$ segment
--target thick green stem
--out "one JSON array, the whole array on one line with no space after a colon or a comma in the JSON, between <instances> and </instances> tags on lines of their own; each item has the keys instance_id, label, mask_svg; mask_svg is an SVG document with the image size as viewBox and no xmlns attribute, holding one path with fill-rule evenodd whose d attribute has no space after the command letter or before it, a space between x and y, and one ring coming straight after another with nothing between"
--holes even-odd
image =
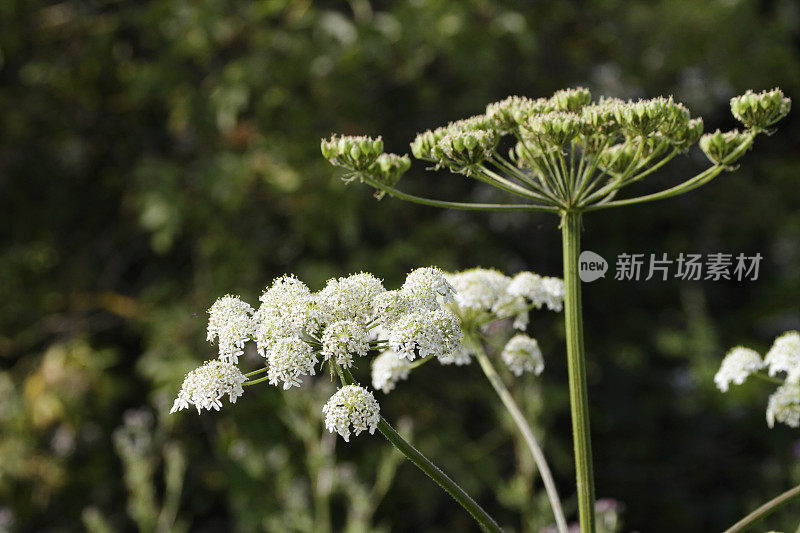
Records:
<instances>
[{"instance_id":1,"label":"thick green stem","mask_svg":"<svg viewBox=\"0 0 800 533\"><path fill-rule=\"evenodd\" d=\"M594 502L594 488L589 417L585 356L583 344L583 333L580 280L578 273L580 248L581 212L568 211L563 213L561 223L563 247L564 278L566 291L565 298L565 318L570 400L574 445L580 527L581 533L595 533Z\"/></svg>"},{"instance_id":2,"label":"thick green stem","mask_svg":"<svg viewBox=\"0 0 800 533\"><path fill-rule=\"evenodd\" d=\"M724 533L738 533L744 531L755 523L778 509L793 499L800 496L800 484L761 506L725 531Z\"/></svg>"},{"instance_id":3,"label":"thick green stem","mask_svg":"<svg viewBox=\"0 0 800 533\"><path fill-rule=\"evenodd\" d=\"M378 423L377 428L385 438L413 463L438 484L472 515L485 531L494 532L503 531L490 515L478 504L458 485L425 456L402 437L382 416ZM354 384L355 381L349 369L336 365L340 377L345 384Z\"/></svg>"},{"instance_id":4,"label":"thick green stem","mask_svg":"<svg viewBox=\"0 0 800 533\"><path fill-rule=\"evenodd\" d=\"M486 354L479 340L469 337L469 341L474 348L477 359L484 373L505 406L523 437L539 470L553 513L559 533L567 533L568 527L556 486L544 454L528 422Z\"/></svg>"}]
</instances>

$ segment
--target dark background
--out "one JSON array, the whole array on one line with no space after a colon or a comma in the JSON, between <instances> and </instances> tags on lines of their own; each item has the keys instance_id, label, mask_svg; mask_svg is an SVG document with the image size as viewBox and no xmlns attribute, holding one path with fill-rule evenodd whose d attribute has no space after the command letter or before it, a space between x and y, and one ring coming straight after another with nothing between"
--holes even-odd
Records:
<instances>
[{"instance_id":1,"label":"dark background","mask_svg":"<svg viewBox=\"0 0 800 533\"><path fill-rule=\"evenodd\" d=\"M383 135L388 150L403 153L416 132L483 111L485 104L512 94L547 96L560 87L586 85L595 96L644 97L672 94L705 120L706 130L735 128L727 100L738 93L780 86L790 97L800 94L800 7L794 0L518 2L478 1L341 2L208 0L80 1L1 0L0 10L0 359L0 529L29 531L162 529L308 531L340 530L445 531L472 529L468 516L409 464L396 465L380 437L361 437L346 446L322 435L319 410L331 388L324 376L308 390L250 389L240 403L219 413L166 415L184 373L215 354L205 341L205 311L216 297L232 291L256 303L260 290L278 275L292 271L317 290L328 277L361 270L373 272L394 288L411 267L433 264L452 270L483 266L561 275L558 219L544 215L448 212L387 199L377 203L365 186L345 186L319 154L319 139L334 132ZM760 503L800 482L797 431L785 426L767 429L763 412L772 386L755 381L721 395L711 379L728 347L741 342L764 351L779 332L800 327L800 123L793 112L772 137L762 136L738 169L679 199L586 215L583 246L611 259L619 253L759 252L765 257L757 282L620 282L609 277L584 287L584 298L597 495L623 504L626 532L720 531ZM381 402L388 419L413 421L413 441L479 499L508 529L535 531L549 519L534 473L478 368L425 367ZM575 510L566 372L560 315L534 315L531 329L544 348L548 368L541 378L520 379L513 387L543 438L569 512ZM483 201L503 198L462 176L427 172L417 161L400 188L438 198ZM694 174L706 164L696 148L629 192L656 191ZM761 527L794 531L800 512L795 504ZM390 481L369 497L378 471ZM329 495L320 475L335 478Z\"/></svg>"}]
</instances>

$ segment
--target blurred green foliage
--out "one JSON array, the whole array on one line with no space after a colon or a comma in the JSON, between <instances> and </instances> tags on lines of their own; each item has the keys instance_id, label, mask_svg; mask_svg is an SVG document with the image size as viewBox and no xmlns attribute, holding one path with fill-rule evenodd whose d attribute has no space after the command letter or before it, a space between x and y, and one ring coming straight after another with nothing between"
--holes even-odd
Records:
<instances>
[{"instance_id":1,"label":"blurred green foliage","mask_svg":"<svg viewBox=\"0 0 800 533\"><path fill-rule=\"evenodd\" d=\"M800 6L793 0L562 1L527 3L492 1L319 2L282 0L0 1L0 29L0 257L0 529L35 531L92 529L324 531L327 523L337 530L460 531L473 527L467 516L408 464L398 463L378 436L335 447L318 420L327 382L302 391L254 390L233 409L202 417L165 415L185 372L213 354L204 340L205 310L221 293L236 292L252 301L274 276L293 271L317 289L327 277L365 269L395 285L412 266L436 264L451 271L479 265L556 275L561 271L557 221L552 217L448 212L372 198L366 187L344 186L319 154L319 139L333 132L383 134L387 150L404 153L415 132L479 112L486 103L512 94L547 95L557 88L585 83L597 94L627 97L672 94L706 119L706 129L734 127L726 102L734 94L779 86L796 99L800 92ZM626 529L649 531L721 530L759 503L799 482L797 431L782 427L769 431L763 419L766 391L755 382L721 396L711 380L726 347L742 342L764 349L776 333L800 326L800 123L793 114L743 160L740 170L678 200L586 216L584 246L599 253L761 252L766 259L755 283L596 282L584 289L597 494L624 502ZM476 368L425 368L382 402L389 418L413 417L415 441L510 529L537 531L547 508L534 471ZM548 367L541 380L522 380L514 389L545 439L563 495L573 496L564 356L558 320L534 318L532 330L544 348ZM426 175L418 163L400 186L440 198L487 200L496 194L455 175ZM652 191L702 166L702 155L693 153L638 187ZM775 529L796 527L797 505L764 524Z\"/></svg>"}]
</instances>

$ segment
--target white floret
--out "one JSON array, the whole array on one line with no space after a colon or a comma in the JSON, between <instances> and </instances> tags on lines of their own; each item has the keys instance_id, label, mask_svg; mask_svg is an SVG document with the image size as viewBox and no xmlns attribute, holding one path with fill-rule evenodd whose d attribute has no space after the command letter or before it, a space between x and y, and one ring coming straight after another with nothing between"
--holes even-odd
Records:
<instances>
[{"instance_id":1,"label":"white floret","mask_svg":"<svg viewBox=\"0 0 800 533\"><path fill-rule=\"evenodd\" d=\"M714 378L715 383L720 391L727 392L731 383L741 385L749 375L763 368L765 364L760 355L755 351L746 347L738 346L730 350L723 360L719 369Z\"/></svg>"}]
</instances>

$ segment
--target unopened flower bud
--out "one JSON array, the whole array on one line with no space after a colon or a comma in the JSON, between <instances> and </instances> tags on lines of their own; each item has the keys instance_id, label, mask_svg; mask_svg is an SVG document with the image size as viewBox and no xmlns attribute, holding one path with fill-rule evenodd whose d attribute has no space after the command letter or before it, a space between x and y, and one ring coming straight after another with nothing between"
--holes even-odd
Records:
<instances>
[{"instance_id":1,"label":"unopened flower bud","mask_svg":"<svg viewBox=\"0 0 800 533\"><path fill-rule=\"evenodd\" d=\"M454 171L469 175L475 165L479 164L490 156L497 142L497 137L494 132L483 130L450 133L443 137L432 150L432 155L439 164L447 167Z\"/></svg>"},{"instance_id":2,"label":"unopened flower bud","mask_svg":"<svg viewBox=\"0 0 800 533\"><path fill-rule=\"evenodd\" d=\"M550 100L555 110L564 111L576 112L591 102L591 94L588 89L582 87L563 89L556 92Z\"/></svg>"},{"instance_id":3,"label":"unopened flower bud","mask_svg":"<svg viewBox=\"0 0 800 533\"><path fill-rule=\"evenodd\" d=\"M553 105L550 99L542 98L536 100L525 97L515 96L511 96L501 101L488 104L486 108L486 116L499 131L504 132L509 132L516 131L531 115L553 111Z\"/></svg>"},{"instance_id":4,"label":"unopened flower bud","mask_svg":"<svg viewBox=\"0 0 800 533\"><path fill-rule=\"evenodd\" d=\"M334 165L339 166L355 171L362 171L367 169L383 151L383 143L380 137L376 139L364 136L333 136L329 139L322 139L321 148L322 155Z\"/></svg>"},{"instance_id":5,"label":"unopened flower bud","mask_svg":"<svg viewBox=\"0 0 800 533\"><path fill-rule=\"evenodd\" d=\"M717 130L716 132L704 135L700 138L699 143L700 147L709 159L715 164L730 164L743 154L742 152L735 158L729 161L727 159L744 143L750 139L749 135L735 130L724 132Z\"/></svg>"},{"instance_id":6,"label":"unopened flower bud","mask_svg":"<svg viewBox=\"0 0 800 533\"><path fill-rule=\"evenodd\" d=\"M732 98L730 102L732 115L749 128L762 129L771 126L787 115L791 107L791 99L785 96L781 90L777 88L772 90L759 93L748 91L743 95Z\"/></svg>"},{"instance_id":7,"label":"unopened flower bud","mask_svg":"<svg viewBox=\"0 0 800 533\"><path fill-rule=\"evenodd\" d=\"M400 156L395 154L383 153L377 159L369 169L368 174L374 179L380 183L390 187L394 187L404 174L410 169L411 163L410 158L406 155ZM381 199L384 195L386 191L378 190L375 194L376 198Z\"/></svg>"},{"instance_id":8,"label":"unopened flower bud","mask_svg":"<svg viewBox=\"0 0 800 533\"><path fill-rule=\"evenodd\" d=\"M562 146L573 140L580 132L582 128L582 122L580 116L574 113L568 112L552 112L533 116L526 122L525 127L534 134L541 136L544 140L557 146Z\"/></svg>"}]
</instances>

